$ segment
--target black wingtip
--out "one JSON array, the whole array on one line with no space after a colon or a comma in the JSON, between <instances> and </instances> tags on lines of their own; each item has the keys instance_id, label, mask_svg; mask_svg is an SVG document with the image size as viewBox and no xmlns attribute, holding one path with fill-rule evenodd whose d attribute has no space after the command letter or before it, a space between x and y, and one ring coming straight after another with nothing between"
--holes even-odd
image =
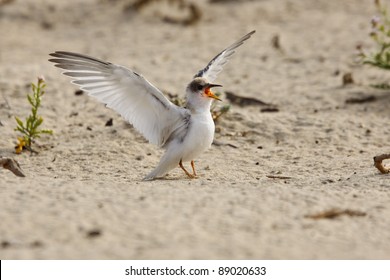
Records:
<instances>
[{"instance_id":1,"label":"black wingtip","mask_svg":"<svg viewBox=\"0 0 390 280\"><path fill-rule=\"evenodd\" d=\"M78 53L65 51L56 51L54 52L49 54L49 55L57 58L61 58L75 60L81 60L93 62L97 62L97 63L106 65L107 66L111 64L112 63L108 62L98 59L94 57Z\"/></svg>"},{"instance_id":2,"label":"black wingtip","mask_svg":"<svg viewBox=\"0 0 390 280\"><path fill-rule=\"evenodd\" d=\"M252 31L248 33L248 34L243 37L245 38L250 38L256 31L257 30L252 30Z\"/></svg>"},{"instance_id":3,"label":"black wingtip","mask_svg":"<svg viewBox=\"0 0 390 280\"><path fill-rule=\"evenodd\" d=\"M56 57L60 54L64 53L64 51L55 51L51 53L48 55Z\"/></svg>"},{"instance_id":4,"label":"black wingtip","mask_svg":"<svg viewBox=\"0 0 390 280\"><path fill-rule=\"evenodd\" d=\"M64 56L60 55L65 52L61 51L56 51L51 53L50 52L49 56L57 58L60 58ZM50 61L52 62L50 58L49 61Z\"/></svg>"}]
</instances>

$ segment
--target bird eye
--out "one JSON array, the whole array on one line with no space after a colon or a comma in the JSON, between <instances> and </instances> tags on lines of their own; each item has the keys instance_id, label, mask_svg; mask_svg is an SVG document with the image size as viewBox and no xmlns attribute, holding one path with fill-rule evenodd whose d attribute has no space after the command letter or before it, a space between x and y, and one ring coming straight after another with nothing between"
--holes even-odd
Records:
<instances>
[{"instance_id":1,"label":"bird eye","mask_svg":"<svg viewBox=\"0 0 390 280\"><path fill-rule=\"evenodd\" d=\"M198 89L199 91L203 89L203 86L202 85L198 85L197 87L197 91Z\"/></svg>"}]
</instances>

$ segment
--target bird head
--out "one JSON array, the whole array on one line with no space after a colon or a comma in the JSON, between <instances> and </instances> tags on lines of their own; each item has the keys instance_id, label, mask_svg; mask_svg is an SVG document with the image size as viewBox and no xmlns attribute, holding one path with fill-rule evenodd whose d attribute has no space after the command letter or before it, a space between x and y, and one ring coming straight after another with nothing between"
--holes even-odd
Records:
<instances>
[{"instance_id":1,"label":"bird head","mask_svg":"<svg viewBox=\"0 0 390 280\"><path fill-rule=\"evenodd\" d=\"M216 96L211 90L211 88L216 87L221 87L221 85L216 84L208 83L206 79L198 77L193 80L188 86L187 91L190 98L199 98L199 97L203 99L213 99L221 101L221 99Z\"/></svg>"},{"instance_id":2,"label":"bird head","mask_svg":"<svg viewBox=\"0 0 390 280\"><path fill-rule=\"evenodd\" d=\"M187 103L186 107L191 110L200 111L209 111L211 106L212 100L217 100L221 101L221 99L214 94L211 90L211 88L216 87L221 87L221 85L209 83L205 78L197 77L188 85L187 90Z\"/></svg>"}]
</instances>

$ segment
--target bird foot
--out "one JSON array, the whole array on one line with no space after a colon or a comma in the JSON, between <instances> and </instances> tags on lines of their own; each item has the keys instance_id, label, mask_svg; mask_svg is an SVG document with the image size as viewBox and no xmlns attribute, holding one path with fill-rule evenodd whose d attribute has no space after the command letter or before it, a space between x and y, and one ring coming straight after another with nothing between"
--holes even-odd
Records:
<instances>
[{"instance_id":1,"label":"bird foot","mask_svg":"<svg viewBox=\"0 0 390 280\"><path fill-rule=\"evenodd\" d=\"M197 175L191 174L188 173L187 176L191 179L196 179L199 177Z\"/></svg>"},{"instance_id":2,"label":"bird foot","mask_svg":"<svg viewBox=\"0 0 390 280\"><path fill-rule=\"evenodd\" d=\"M180 167L190 179L194 179L198 178L196 174L193 161L191 161L191 165L193 170L193 174L189 173L184 167L181 160L180 159L179 165Z\"/></svg>"}]
</instances>

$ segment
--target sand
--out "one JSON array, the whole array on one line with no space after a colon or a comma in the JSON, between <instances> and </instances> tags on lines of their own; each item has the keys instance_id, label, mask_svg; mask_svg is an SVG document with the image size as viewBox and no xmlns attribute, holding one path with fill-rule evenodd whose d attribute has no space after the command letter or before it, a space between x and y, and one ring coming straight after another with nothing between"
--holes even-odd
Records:
<instances>
[{"instance_id":1,"label":"sand","mask_svg":"<svg viewBox=\"0 0 390 280\"><path fill-rule=\"evenodd\" d=\"M0 8L0 156L13 158L19 162L27 177L21 178L4 169L0 169L0 259L390 259L390 176L380 174L373 166L373 156L389 152L390 132L390 92L371 88L370 84L389 81L390 73L355 63L355 46L361 44L368 49L374 47L368 35L375 8L371 1L350 0L252 1L196 2L203 15L198 22L189 26L163 21L164 17L184 17L178 9L170 10L168 4L154 3L137 12L123 13L123 6L133 1L83 0L59 1L17 0ZM196 72L205 66L212 57L235 40L254 29L258 32L239 49L217 80L225 90L275 105L278 112L262 112L267 106L232 106L230 111L216 123L215 145L196 160L199 178L190 181L180 169L173 170L166 179L147 182L141 180L158 162L163 152L150 144L117 114L86 95L75 95L76 87L47 61L49 53L58 50L80 52L132 68L164 91L183 95L185 86ZM40 154L13 153L17 135L13 116L26 117L30 110L25 96L38 74L45 77L47 88L40 113L44 118L43 127L53 129L55 135L40 138L36 147ZM343 86L342 76L351 72L354 83ZM370 97L371 102L350 103L346 100ZM279 50L270 44L276 35L279 39ZM111 117L114 125L104 126ZM230 103L223 95L223 104Z\"/></svg>"}]
</instances>

